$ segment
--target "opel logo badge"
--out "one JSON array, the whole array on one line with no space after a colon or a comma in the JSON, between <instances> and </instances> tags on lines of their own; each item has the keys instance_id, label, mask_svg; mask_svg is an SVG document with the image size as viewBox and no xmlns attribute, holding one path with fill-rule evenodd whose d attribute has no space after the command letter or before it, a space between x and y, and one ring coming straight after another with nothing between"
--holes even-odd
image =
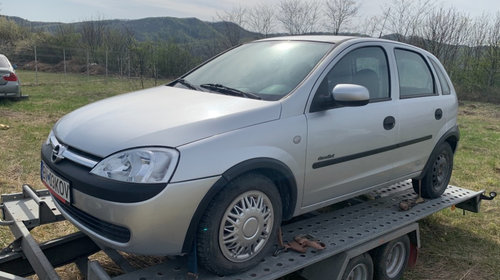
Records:
<instances>
[{"instance_id":1,"label":"opel logo badge","mask_svg":"<svg viewBox=\"0 0 500 280\"><path fill-rule=\"evenodd\" d=\"M53 148L52 153L51 159L53 163L57 163L64 159L63 152L64 154L65 148L65 147L59 144L58 144Z\"/></svg>"}]
</instances>

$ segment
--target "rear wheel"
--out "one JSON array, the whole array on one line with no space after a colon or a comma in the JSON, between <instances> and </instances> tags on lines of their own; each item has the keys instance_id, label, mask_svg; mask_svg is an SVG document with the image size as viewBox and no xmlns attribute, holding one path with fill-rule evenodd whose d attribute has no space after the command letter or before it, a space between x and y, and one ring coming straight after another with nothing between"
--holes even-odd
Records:
<instances>
[{"instance_id":1,"label":"rear wheel","mask_svg":"<svg viewBox=\"0 0 500 280\"><path fill-rule=\"evenodd\" d=\"M445 143L440 144L434 153L432 154L430 159L431 165L426 171L421 181L421 196L427 198L437 198L443 194L447 187L452 174L453 164L453 152L450 146L446 141ZM412 180L413 188L417 194L419 191L419 181L415 179Z\"/></svg>"},{"instance_id":2,"label":"rear wheel","mask_svg":"<svg viewBox=\"0 0 500 280\"><path fill-rule=\"evenodd\" d=\"M197 239L198 255L201 264L211 271L219 275L226 275L247 270L259 263L264 256L270 254L277 236L277 232L281 223L282 207L280 195L275 185L269 178L257 173L250 173L237 178L226 186L212 201L200 222Z\"/></svg>"},{"instance_id":3,"label":"rear wheel","mask_svg":"<svg viewBox=\"0 0 500 280\"><path fill-rule=\"evenodd\" d=\"M407 265L410 253L410 241L407 235L405 235L381 246L374 250L373 259L374 257L374 269L375 275L374 279L379 280L392 280L401 279Z\"/></svg>"},{"instance_id":4,"label":"rear wheel","mask_svg":"<svg viewBox=\"0 0 500 280\"><path fill-rule=\"evenodd\" d=\"M342 280L373 280L373 264L371 256L367 253L358 256L350 260L343 275Z\"/></svg>"}]
</instances>

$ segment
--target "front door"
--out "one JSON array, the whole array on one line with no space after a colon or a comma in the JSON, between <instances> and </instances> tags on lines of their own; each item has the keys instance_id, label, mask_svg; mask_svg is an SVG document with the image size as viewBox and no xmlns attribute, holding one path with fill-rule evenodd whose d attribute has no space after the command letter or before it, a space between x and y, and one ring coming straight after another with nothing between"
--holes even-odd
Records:
<instances>
[{"instance_id":1,"label":"front door","mask_svg":"<svg viewBox=\"0 0 500 280\"><path fill-rule=\"evenodd\" d=\"M308 124L308 135L304 197L302 207L308 207L326 201L330 203L339 200L374 185L390 180L395 153L394 149L398 134L397 111L397 107L390 94L390 82L386 51L380 46L364 46L352 50L338 60L322 80L316 91L310 110L306 115ZM332 104L328 107L317 103L322 101L321 95L329 95L336 84L356 84L364 86L370 91L370 103L364 106L354 107L342 107Z\"/></svg>"}]
</instances>

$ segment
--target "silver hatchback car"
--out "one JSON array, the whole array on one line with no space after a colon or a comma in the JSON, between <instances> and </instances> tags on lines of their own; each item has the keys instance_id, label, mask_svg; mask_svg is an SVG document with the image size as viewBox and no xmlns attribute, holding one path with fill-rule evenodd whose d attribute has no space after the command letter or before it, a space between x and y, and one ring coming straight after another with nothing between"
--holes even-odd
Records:
<instances>
[{"instance_id":1,"label":"silver hatchback car","mask_svg":"<svg viewBox=\"0 0 500 280\"><path fill-rule=\"evenodd\" d=\"M432 54L410 45L380 39L327 36L299 36L266 39L248 43L225 52L203 64L168 85L113 97L81 108L67 115L56 123L42 149L41 178L56 199L59 211L78 228L106 246L133 253L152 255L175 255L187 253L196 248L200 263L217 274L229 274L247 269L258 263L273 247L281 221L406 179L422 180L422 196L431 198L440 196L447 187L452 171L453 157L459 138L457 123L458 98L444 68Z\"/></svg>"},{"instance_id":2,"label":"silver hatchback car","mask_svg":"<svg viewBox=\"0 0 500 280\"><path fill-rule=\"evenodd\" d=\"M0 54L0 73L1 77L0 82L0 97L21 97L20 83L19 79L15 73L15 67L11 65L10 61L8 59L4 54Z\"/></svg>"}]
</instances>

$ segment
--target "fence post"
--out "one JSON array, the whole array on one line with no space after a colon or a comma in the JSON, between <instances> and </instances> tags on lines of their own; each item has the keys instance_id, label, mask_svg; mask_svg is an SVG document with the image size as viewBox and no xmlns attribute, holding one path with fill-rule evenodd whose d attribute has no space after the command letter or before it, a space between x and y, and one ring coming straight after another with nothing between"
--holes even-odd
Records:
<instances>
[{"instance_id":1,"label":"fence post","mask_svg":"<svg viewBox=\"0 0 500 280\"><path fill-rule=\"evenodd\" d=\"M124 78L123 77L123 62L122 55L120 52L117 58L117 61L119 65L120 79Z\"/></svg>"},{"instance_id":2,"label":"fence post","mask_svg":"<svg viewBox=\"0 0 500 280\"><path fill-rule=\"evenodd\" d=\"M89 51L87 48L86 53L86 63L87 75L88 79L90 75L89 70L89 62L90 64L89 59Z\"/></svg>"},{"instance_id":3,"label":"fence post","mask_svg":"<svg viewBox=\"0 0 500 280\"><path fill-rule=\"evenodd\" d=\"M36 45L34 45L34 49L35 61L35 85L38 86L38 66L37 53L37 49Z\"/></svg>"},{"instance_id":4,"label":"fence post","mask_svg":"<svg viewBox=\"0 0 500 280\"><path fill-rule=\"evenodd\" d=\"M65 52L65 48L63 48L63 57L64 73L66 79L67 71L66 56Z\"/></svg>"},{"instance_id":5,"label":"fence post","mask_svg":"<svg viewBox=\"0 0 500 280\"><path fill-rule=\"evenodd\" d=\"M105 54L105 77L108 78L108 50L106 47Z\"/></svg>"},{"instance_id":6,"label":"fence post","mask_svg":"<svg viewBox=\"0 0 500 280\"><path fill-rule=\"evenodd\" d=\"M158 53L157 48L157 44L153 45L153 69L154 81L154 85L157 86L158 75L157 56Z\"/></svg>"},{"instance_id":7,"label":"fence post","mask_svg":"<svg viewBox=\"0 0 500 280\"><path fill-rule=\"evenodd\" d=\"M131 76L131 72L130 57L130 50L128 50L127 54L128 52L128 77L130 80Z\"/></svg>"}]
</instances>

